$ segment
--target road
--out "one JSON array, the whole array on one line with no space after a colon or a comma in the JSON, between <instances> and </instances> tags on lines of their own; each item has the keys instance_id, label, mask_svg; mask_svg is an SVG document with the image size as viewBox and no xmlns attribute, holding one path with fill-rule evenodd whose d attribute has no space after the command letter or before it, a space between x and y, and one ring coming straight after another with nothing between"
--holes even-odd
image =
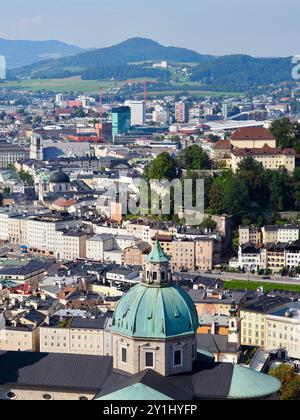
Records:
<instances>
[{"instance_id":1,"label":"road","mask_svg":"<svg viewBox=\"0 0 300 420\"><path fill-rule=\"evenodd\" d=\"M189 275L195 275L199 276L200 275L209 278L216 279L216 278L224 281L228 281L241 280L254 282L267 283L272 283L276 284L277 283L291 285L300 285L300 279L293 278L289 277L274 276L270 276L270 279L263 279L262 276L251 274L245 273L247 274L231 273L224 272L220 273L219 271L208 274L205 272L200 272L179 273L175 273L178 274L182 277L189 277Z\"/></svg>"}]
</instances>

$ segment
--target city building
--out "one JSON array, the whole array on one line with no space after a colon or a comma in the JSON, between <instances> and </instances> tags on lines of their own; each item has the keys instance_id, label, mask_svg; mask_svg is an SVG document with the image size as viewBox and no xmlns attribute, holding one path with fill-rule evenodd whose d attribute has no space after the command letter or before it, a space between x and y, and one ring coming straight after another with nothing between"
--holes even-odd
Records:
<instances>
[{"instance_id":1,"label":"city building","mask_svg":"<svg viewBox=\"0 0 300 420\"><path fill-rule=\"evenodd\" d=\"M286 350L288 357L300 360L300 302L292 302L284 308L272 311L271 313L266 316L267 335L266 336L266 350L270 351L279 350Z\"/></svg>"},{"instance_id":2,"label":"city building","mask_svg":"<svg viewBox=\"0 0 300 420\"><path fill-rule=\"evenodd\" d=\"M235 148L244 149L253 149L264 148L266 144L268 147L272 149L276 148L276 141L271 132L265 128L261 127L244 127L240 128L233 133L230 138L231 145Z\"/></svg>"},{"instance_id":3,"label":"city building","mask_svg":"<svg viewBox=\"0 0 300 420\"><path fill-rule=\"evenodd\" d=\"M56 316L52 317L49 321L49 325L42 325L40 329L40 351L47 353L83 354L88 355L102 355L111 356L111 340L110 327L113 313L109 312L95 317L91 318L85 317L75 317L63 318Z\"/></svg>"},{"instance_id":4,"label":"city building","mask_svg":"<svg viewBox=\"0 0 300 420\"><path fill-rule=\"evenodd\" d=\"M262 239L262 233L260 228L244 226L240 226L239 229L239 244L242 245L250 243L253 244L259 244L263 242Z\"/></svg>"},{"instance_id":5,"label":"city building","mask_svg":"<svg viewBox=\"0 0 300 420\"><path fill-rule=\"evenodd\" d=\"M22 311L8 321L6 321L6 325L0 334L0 351L39 352L40 350L40 325L45 321L45 316L39 312L34 310L29 311Z\"/></svg>"},{"instance_id":6,"label":"city building","mask_svg":"<svg viewBox=\"0 0 300 420\"><path fill-rule=\"evenodd\" d=\"M171 267L173 271L181 271L183 270L194 271L198 270L203 271L212 270L214 263L214 240L209 238L180 239L167 235L159 235L159 240L164 251L170 258Z\"/></svg>"},{"instance_id":7,"label":"city building","mask_svg":"<svg viewBox=\"0 0 300 420\"><path fill-rule=\"evenodd\" d=\"M125 101L125 106L129 107L131 111L131 126L144 126L146 123L146 105L145 101Z\"/></svg>"},{"instance_id":8,"label":"city building","mask_svg":"<svg viewBox=\"0 0 300 420\"><path fill-rule=\"evenodd\" d=\"M175 116L176 122L181 123L187 123L189 120L189 111L190 107L188 103L183 101L181 101L175 103Z\"/></svg>"},{"instance_id":9,"label":"city building","mask_svg":"<svg viewBox=\"0 0 300 420\"><path fill-rule=\"evenodd\" d=\"M30 155L30 154L29 150L21 146L13 144L5 143L0 143L0 168L6 169L9 165L13 165L17 162L24 160L29 159Z\"/></svg>"},{"instance_id":10,"label":"city building","mask_svg":"<svg viewBox=\"0 0 300 420\"><path fill-rule=\"evenodd\" d=\"M270 297L266 295L263 295L251 301L240 309L241 327L241 345L258 347L265 349L267 341L267 315L286 306L291 301L285 297Z\"/></svg>"},{"instance_id":11,"label":"city building","mask_svg":"<svg viewBox=\"0 0 300 420\"><path fill-rule=\"evenodd\" d=\"M127 134L130 129L131 125L131 111L130 107L126 106L122 106L124 107L113 108L112 111L112 133L113 139L115 136Z\"/></svg>"},{"instance_id":12,"label":"city building","mask_svg":"<svg viewBox=\"0 0 300 420\"><path fill-rule=\"evenodd\" d=\"M231 167L234 173L237 171L241 162L247 157L251 157L263 165L264 168L270 170L279 170L285 168L288 172L293 173L295 169L296 165L296 153L295 149L272 148L267 145L262 146L264 147L255 148L249 149L251 148L236 149L231 152Z\"/></svg>"},{"instance_id":13,"label":"city building","mask_svg":"<svg viewBox=\"0 0 300 420\"><path fill-rule=\"evenodd\" d=\"M30 149L30 159L36 160L38 161L42 161L44 156L43 155L43 151L42 136L38 134L33 134L31 138Z\"/></svg>"}]
</instances>

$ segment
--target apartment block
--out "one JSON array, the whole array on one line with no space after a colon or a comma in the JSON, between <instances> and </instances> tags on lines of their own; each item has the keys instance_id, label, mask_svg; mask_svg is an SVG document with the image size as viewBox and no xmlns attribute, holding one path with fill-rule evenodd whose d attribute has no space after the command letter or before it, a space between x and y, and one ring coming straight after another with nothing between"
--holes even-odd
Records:
<instances>
[{"instance_id":1,"label":"apartment block","mask_svg":"<svg viewBox=\"0 0 300 420\"><path fill-rule=\"evenodd\" d=\"M257 244L262 243L262 233L260 228L250 227L245 226L240 226L239 231L239 244L241 245L250 243L253 244Z\"/></svg>"},{"instance_id":2,"label":"apartment block","mask_svg":"<svg viewBox=\"0 0 300 420\"><path fill-rule=\"evenodd\" d=\"M201 271L211 270L213 268L214 246L214 239L198 238L193 240L185 239L178 239L168 235L158 235L163 251L172 259L170 260L172 270L177 271L187 270L192 271L200 270Z\"/></svg>"},{"instance_id":3,"label":"apartment block","mask_svg":"<svg viewBox=\"0 0 300 420\"><path fill-rule=\"evenodd\" d=\"M263 295L251 301L240 310L241 324L241 344L248 346L258 346L266 349L267 337L267 315L273 311L285 307L289 303L289 299L284 297L270 297Z\"/></svg>"},{"instance_id":4,"label":"apartment block","mask_svg":"<svg viewBox=\"0 0 300 420\"><path fill-rule=\"evenodd\" d=\"M50 320L50 324L54 322L54 325L45 325L40 328L40 352L53 353L82 354L89 355L111 355L111 339L110 328L112 320L112 313L108 312L107 314L103 314L97 318L90 318L74 317L55 321L54 319Z\"/></svg>"},{"instance_id":5,"label":"apartment block","mask_svg":"<svg viewBox=\"0 0 300 420\"><path fill-rule=\"evenodd\" d=\"M277 310L266 316L267 329L266 342L266 350L281 349L287 351L288 356L292 358L300 359L300 303L298 302L288 304L287 307Z\"/></svg>"}]
</instances>

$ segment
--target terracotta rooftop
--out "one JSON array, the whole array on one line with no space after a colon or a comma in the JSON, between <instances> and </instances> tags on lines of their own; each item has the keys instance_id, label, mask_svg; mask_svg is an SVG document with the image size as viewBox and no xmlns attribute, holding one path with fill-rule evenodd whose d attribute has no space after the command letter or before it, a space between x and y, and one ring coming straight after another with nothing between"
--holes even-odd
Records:
<instances>
[{"instance_id":1,"label":"terracotta rooftop","mask_svg":"<svg viewBox=\"0 0 300 420\"><path fill-rule=\"evenodd\" d=\"M232 147L230 140L220 140L214 145L214 149L224 150L225 149L231 149Z\"/></svg>"},{"instance_id":2,"label":"terracotta rooftop","mask_svg":"<svg viewBox=\"0 0 300 420\"><path fill-rule=\"evenodd\" d=\"M242 149L238 148L233 151L232 154L236 156L257 156L270 155L268 156L275 155L285 155L296 156L296 152L295 149L291 148L286 148L286 149L278 147L276 148L272 148L265 144L263 148L246 148Z\"/></svg>"},{"instance_id":3,"label":"terracotta rooftop","mask_svg":"<svg viewBox=\"0 0 300 420\"><path fill-rule=\"evenodd\" d=\"M265 128L261 127L252 127L250 128L241 128L237 130L232 134L231 139L232 140L274 140L274 138L271 132Z\"/></svg>"},{"instance_id":4,"label":"terracotta rooftop","mask_svg":"<svg viewBox=\"0 0 300 420\"><path fill-rule=\"evenodd\" d=\"M60 198L53 202L53 205L58 207L67 208L72 206L76 204L76 200L74 199L70 199Z\"/></svg>"}]
</instances>

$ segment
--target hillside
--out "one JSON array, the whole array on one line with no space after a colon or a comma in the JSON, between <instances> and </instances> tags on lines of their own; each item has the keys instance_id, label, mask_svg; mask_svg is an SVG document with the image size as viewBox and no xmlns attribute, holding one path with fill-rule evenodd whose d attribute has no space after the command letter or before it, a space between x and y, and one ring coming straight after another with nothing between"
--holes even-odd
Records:
<instances>
[{"instance_id":1,"label":"hillside","mask_svg":"<svg viewBox=\"0 0 300 420\"><path fill-rule=\"evenodd\" d=\"M198 53L184 48L166 47L154 41L143 38L133 38L111 47L98 49L73 56L50 60L21 68L14 72L14 76L21 77L55 77L55 73L59 77L75 74L72 69L78 74L82 74L83 71L102 68L117 67L133 63L164 60L175 62L200 63L213 57L202 55Z\"/></svg>"},{"instance_id":2,"label":"hillside","mask_svg":"<svg viewBox=\"0 0 300 420\"><path fill-rule=\"evenodd\" d=\"M174 65L184 63L194 64L190 67L190 77L185 79L185 86L176 86L176 88L187 90L193 88L192 84L197 82L195 88L203 90L227 92L256 92L258 88L282 82L292 83L292 67L291 58L256 58L246 55L232 55L217 57L205 55L183 48L166 47L154 41L143 38L133 38L114 46L94 50L57 59L46 60L16 69L9 73L9 77L13 79L25 79L29 78L38 79L51 79L66 78L72 76L81 76L83 80L109 80L113 78L119 80L126 80L136 78L151 78L159 80L156 90L174 90L174 83L170 82L174 76L172 70L153 69L151 63L162 60L166 60Z\"/></svg>"},{"instance_id":3,"label":"hillside","mask_svg":"<svg viewBox=\"0 0 300 420\"><path fill-rule=\"evenodd\" d=\"M42 60L61 57L79 53L83 51L81 48L58 41L35 41L9 40L0 38L0 54L5 56L8 68L14 68L32 64Z\"/></svg>"},{"instance_id":4,"label":"hillside","mask_svg":"<svg viewBox=\"0 0 300 420\"><path fill-rule=\"evenodd\" d=\"M292 69L291 58L256 58L246 55L230 55L220 57L216 59L207 61L194 68L191 80L195 82L202 82L208 88L212 88L216 90L235 91L245 91L255 89L260 86L265 86L271 84L276 84L282 82L292 82Z\"/></svg>"}]
</instances>

